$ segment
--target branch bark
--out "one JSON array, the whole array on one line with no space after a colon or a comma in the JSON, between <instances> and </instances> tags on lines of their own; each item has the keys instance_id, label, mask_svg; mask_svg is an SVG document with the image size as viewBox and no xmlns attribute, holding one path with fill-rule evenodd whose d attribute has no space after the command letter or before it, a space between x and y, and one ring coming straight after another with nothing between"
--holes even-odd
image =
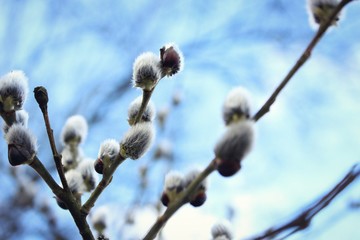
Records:
<instances>
[{"instance_id":1,"label":"branch bark","mask_svg":"<svg viewBox=\"0 0 360 240\"><path fill-rule=\"evenodd\" d=\"M348 3L352 2L352 0L342 0L334 10L332 14L326 22L320 26L317 32L300 57L295 64L288 73L269 98L256 114L252 117L255 122L257 121L270 111L270 108L275 101L277 97L286 85L292 78L295 74L304 64L310 57L312 52L314 48L321 39L326 31L331 25L331 24L338 14Z\"/></svg>"},{"instance_id":2,"label":"branch bark","mask_svg":"<svg viewBox=\"0 0 360 240\"><path fill-rule=\"evenodd\" d=\"M53 156L57 171L61 181L63 187L66 191L70 192L65 176L63 166L61 162L61 156L58 152L56 148L53 132L52 128L51 128L47 107L48 97L46 88L45 88L41 86L40 87L36 87L34 90L34 94L35 98L38 103L40 108L43 115L44 120L48 137Z\"/></svg>"}]
</instances>

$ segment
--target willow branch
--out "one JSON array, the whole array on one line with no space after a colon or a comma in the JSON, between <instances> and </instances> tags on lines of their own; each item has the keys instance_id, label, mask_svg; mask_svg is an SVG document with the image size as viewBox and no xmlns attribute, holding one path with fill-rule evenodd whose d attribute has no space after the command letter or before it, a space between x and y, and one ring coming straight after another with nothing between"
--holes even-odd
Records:
<instances>
[{"instance_id":1,"label":"willow branch","mask_svg":"<svg viewBox=\"0 0 360 240\"><path fill-rule=\"evenodd\" d=\"M63 190L56 182L44 166L37 156L34 156L30 164L28 165L31 167L36 171L49 187L55 195L59 195Z\"/></svg>"},{"instance_id":2,"label":"willow branch","mask_svg":"<svg viewBox=\"0 0 360 240\"><path fill-rule=\"evenodd\" d=\"M160 78L155 85L151 90L143 90L143 96L141 105L138 113L135 119L133 124L131 125L134 125L140 121L143 114L146 109L147 106L151 98L152 94L155 89L155 88L160 81L160 80L166 76L163 72Z\"/></svg>"},{"instance_id":3,"label":"willow branch","mask_svg":"<svg viewBox=\"0 0 360 240\"><path fill-rule=\"evenodd\" d=\"M277 227L273 227L269 229L262 234L258 236L248 239L251 240L272 239L277 237L281 234L290 231L286 236L281 238L282 239L291 235L299 231L306 229L309 225L312 219L322 210L331 203L331 201L345 189L355 180L359 177L360 173L360 162L359 164L354 165L342 180L335 185L331 190L318 200L313 203L309 207L289 221L288 222Z\"/></svg>"},{"instance_id":4,"label":"willow branch","mask_svg":"<svg viewBox=\"0 0 360 240\"><path fill-rule=\"evenodd\" d=\"M152 94L155 88L155 87L151 90L143 90L143 96L141 105L138 113L134 121L133 125L134 125L140 121L143 114L150 100Z\"/></svg>"},{"instance_id":5,"label":"willow branch","mask_svg":"<svg viewBox=\"0 0 360 240\"><path fill-rule=\"evenodd\" d=\"M61 199L65 201L65 202L70 212L79 231L81 235L84 240L93 240L95 239L92 233L89 225L86 220L86 216L84 216L80 210L80 207L78 203L72 194L65 194L64 198Z\"/></svg>"},{"instance_id":6,"label":"willow branch","mask_svg":"<svg viewBox=\"0 0 360 240\"><path fill-rule=\"evenodd\" d=\"M86 216L84 218L80 211L80 207L76 201L73 195L63 189L58 185L50 174L35 154L28 166L33 168L41 177L49 187L55 195L63 201L64 201L69 210L69 211L73 218L75 223L77 226L82 237L87 240L91 240L95 239L86 220Z\"/></svg>"},{"instance_id":7,"label":"willow branch","mask_svg":"<svg viewBox=\"0 0 360 240\"><path fill-rule=\"evenodd\" d=\"M110 167L111 168L104 169L104 171L102 179L92 193L89 198L83 205L81 208L81 212L84 216L88 215L88 214L98 198L105 189L110 183L112 179L112 177L117 168L121 163L125 161L125 158L124 158L119 154Z\"/></svg>"},{"instance_id":8,"label":"willow branch","mask_svg":"<svg viewBox=\"0 0 360 240\"><path fill-rule=\"evenodd\" d=\"M57 171L61 181L62 185L65 190L70 191L65 177L63 166L61 162L61 156L57 151L54 138L53 131L50 125L50 122L47 107L48 97L46 88L39 86L41 87L36 87L34 90L34 94L35 98L37 101L42 112L45 124L48 137L53 156Z\"/></svg>"},{"instance_id":9,"label":"willow branch","mask_svg":"<svg viewBox=\"0 0 360 240\"><path fill-rule=\"evenodd\" d=\"M270 108L275 101L277 97L282 90L286 85L292 78L297 71L302 67L305 62L309 59L314 48L321 39L326 31L331 25L331 24L338 15L342 8L353 0L342 0L334 10L332 14L324 24L321 24L317 32L298 60L275 90L270 97L260 109L253 117L253 121L258 121L262 117L268 112L270 111Z\"/></svg>"},{"instance_id":10,"label":"willow branch","mask_svg":"<svg viewBox=\"0 0 360 240\"><path fill-rule=\"evenodd\" d=\"M197 190L200 185L212 172L216 170L219 164L219 159L215 159L211 161L209 165L196 177L193 181L179 196L173 203L171 203L162 216L160 216L143 239L146 240L151 240L155 238L158 233L174 213L178 210L185 204L189 201L189 197Z\"/></svg>"}]
</instances>

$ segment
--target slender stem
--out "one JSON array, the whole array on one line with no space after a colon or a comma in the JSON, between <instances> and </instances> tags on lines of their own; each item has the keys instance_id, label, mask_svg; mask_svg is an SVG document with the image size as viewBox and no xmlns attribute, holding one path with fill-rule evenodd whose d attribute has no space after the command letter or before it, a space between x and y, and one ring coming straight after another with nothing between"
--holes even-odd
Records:
<instances>
[{"instance_id":1,"label":"slender stem","mask_svg":"<svg viewBox=\"0 0 360 240\"><path fill-rule=\"evenodd\" d=\"M39 103L40 108L42 112L45 124L48 137L53 156L57 171L61 181L63 187L66 191L70 191L65 177L63 166L61 162L61 156L57 151L55 142L52 128L51 127L47 108L47 104L41 104ZM45 91L47 90L44 87Z\"/></svg>"},{"instance_id":2,"label":"slender stem","mask_svg":"<svg viewBox=\"0 0 360 240\"><path fill-rule=\"evenodd\" d=\"M84 216L80 210L80 206L76 200L72 195L66 194L65 202L67 205L76 225L77 225L79 231L81 235L84 240L93 240L95 239L92 233L89 225L86 220L86 216Z\"/></svg>"},{"instance_id":3,"label":"slender stem","mask_svg":"<svg viewBox=\"0 0 360 240\"><path fill-rule=\"evenodd\" d=\"M29 165L31 167L37 172L46 183L55 195L56 195L60 194L63 190L56 182L44 166L37 156L34 156Z\"/></svg>"},{"instance_id":4,"label":"slender stem","mask_svg":"<svg viewBox=\"0 0 360 240\"><path fill-rule=\"evenodd\" d=\"M269 239L278 238L278 235L288 231L293 230L284 237L280 238L283 239L291 235L308 227L312 219L322 210L331 203L331 201L360 176L360 162L359 164L354 165L342 180L334 186L331 190L318 200L316 201L309 207L304 211L299 214L286 223L279 226L270 228L262 234L258 236L248 239L250 240L254 240Z\"/></svg>"},{"instance_id":5,"label":"slender stem","mask_svg":"<svg viewBox=\"0 0 360 240\"><path fill-rule=\"evenodd\" d=\"M353 0L342 0L334 10L332 14L324 24L321 24L317 32L305 50L295 64L288 73L270 97L260 109L253 117L253 121L258 121L262 117L269 111L271 106L275 101L277 97L282 90L291 79L294 75L303 65L310 57L313 49L323 36L326 31L331 25L333 21L338 15L342 8Z\"/></svg>"},{"instance_id":6,"label":"slender stem","mask_svg":"<svg viewBox=\"0 0 360 240\"><path fill-rule=\"evenodd\" d=\"M155 86L152 90L146 91L148 90L143 90L143 96L141 105L138 113L134 121L133 125L137 124L141 119L144 112L146 108L148 103L149 103L151 96L155 88Z\"/></svg>"},{"instance_id":7,"label":"slender stem","mask_svg":"<svg viewBox=\"0 0 360 240\"><path fill-rule=\"evenodd\" d=\"M171 203L162 216L160 216L143 239L146 240L151 240L155 238L158 233L166 223L171 216L179 209L185 204L189 201L189 197L195 192L203 181L207 177L214 171L216 170L219 164L219 160L215 158L215 159L210 162L210 163L184 191L179 196L173 203Z\"/></svg>"},{"instance_id":8,"label":"slender stem","mask_svg":"<svg viewBox=\"0 0 360 240\"><path fill-rule=\"evenodd\" d=\"M55 181L41 162L35 155L29 164L30 168L31 167L39 174L49 187L55 195L65 202L74 220L74 221L78 228L81 235L82 235L83 239L90 240L94 239L92 233L88 224L86 220L86 216L83 216L80 211L80 207L76 201L76 200L72 194L70 194L60 187Z\"/></svg>"},{"instance_id":9,"label":"slender stem","mask_svg":"<svg viewBox=\"0 0 360 240\"><path fill-rule=\"evenodd\" d=\"M164 73L163 72L160 78L155 85L151 90L143 90L143 96L141 105L138 113L135 119L133 124L131 125L134 125L140 121L145 110L149 102L153 92L155 89L157 85L160 81L162 79L167 75Z\"/></svg>"},{"instance_id":10,"label":"slender stem","mask_svg":"<svg viewBox=\"0 0 360 240\"><path fill-rule=\"evenodd\" d=\"M84 216L88 215L88 214L98 198L105 189L108 186L112 179L112 177L115 171L120 164L125 161L125 158L124 158L119 154L112 164L111 163L110 168L106 169L105 169L102 180L98 183L97 187L94 190L89 198L83 205L81 208L81 211Z\"/></svg>"}]
</instances>

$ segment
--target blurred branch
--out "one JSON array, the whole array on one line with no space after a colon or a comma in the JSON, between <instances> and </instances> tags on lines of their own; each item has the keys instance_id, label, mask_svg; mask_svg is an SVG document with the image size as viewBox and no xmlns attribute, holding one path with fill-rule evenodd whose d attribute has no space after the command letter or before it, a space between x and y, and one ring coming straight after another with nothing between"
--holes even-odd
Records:
<instances>
[{"instance_id":1,"label":"blurred branch","mask_svg":"<svg viewBox=\"0 0 360 240\"><path fill-rule=\"evenodd\" d=\"M324 24L320 25L318 30L316 34L311 41L296 63L282 81L269 98L261 108L253 117L253 121L257 121L262 117L268 112L270 111L270 108L275 101L277 97L282 90L295 74L303 65L310 57L312 52L314 48L321 39L334 20L342 9L345 6L353 0L342 0L334 10L332 14Z\"/></svg>"},{"instance_id":2,"label":"blurred branch","mask_svg":"<svg viewBox=\"0 0 360 240\"><path fill-rule=\"evenodd\" d=\"M356 201L354 201L350 202L349 207L352 209L360 209L360 200Z\"/></svg>"},{"instance_id":3,"label":"blurred branch","mask_svg":"<svg viewBox=\"0 0 360 240\"><path fill-rule=\"evenodd\" d=\"M259 236L248 239L250 240L272 239L277 237L281 234L287 231L291 232L280 239L284 239L297 232L305 229L309 226L312 219L322 210L330 204L333 199L345 189L355 180L359 177L360 173L360 162L359 164L354 165L342 180L326 194L314 203L304 211L286 223L277 227L273 227L269 229Z\"/></svg>"}]
</instances>

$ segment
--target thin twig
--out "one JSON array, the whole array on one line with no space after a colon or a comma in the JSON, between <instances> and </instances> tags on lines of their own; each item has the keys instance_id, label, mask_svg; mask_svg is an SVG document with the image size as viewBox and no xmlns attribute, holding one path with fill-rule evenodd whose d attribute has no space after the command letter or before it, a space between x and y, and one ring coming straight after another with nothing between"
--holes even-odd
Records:
<instances>
[{"instance_id":1,"label":"thin twig","mask_svg":"<svg viewBox=\"0 0 360 240\"><path fill-rule=\"evenodd\" d=\"M66 191L58 185L47 170L43 165L36 155L31 159L29 166L33 168L42 178L56 196L61 199L65 203L69 210L69 211L73 217L74 221L77 226L79 231L83 238L83 239L90 240L96 239L93 236L89 226L86 220L86 216L83 216L80 210L80 207L76 201L73 195Z\"/></svg>"},{"instance_id":2,"label":"thin twig","mask_svg":"<svg viewBox=\"0 0 360 240\"><path fill-rule=\"evenodd\" d=\"M138 113L134 121L133 125L137 124L141 119L144 112L145 111L148 104L150 100L152 94L155 88L151 89L153 90L146 91L148 90L143 90L143 96L141 105Z\"/></svg>"},{"instance_id":3,"label":"thin twig","mask_svg":"<svg viewBox=\"0 0 360 240\"><path fill-rule=\"evenodd\" d=\"M286 223L281 225L277 227L273 227L269 229L259 236L253 237L247 240L272 239L276 237L278 238L280 234L290 231L286 236L281 238L282 240L291 235L308 227L312 219L322 210L331 203L331 201L360 176L360 162L359 164L354 165L342 180L327 193L308 207L306 210L296 216Z\"/></svg>"},{"instance_id":4,"label":"thin twig","mask_svg":"<svg viewBox=\"0 0 360 240\"><path fill-rule=\"evenodd\" d=\"M331 24L333 20L338 14L345 5L353 0L343 0L335 9L333 13L329 18L324 24L320 26L318 31L305 50L296 63L283 80L260 110L254 115L253 120L256 122L269 111L271 106L275 101L278 95L293 76L301 67L307 60L310 56L313 49L319 41ZM192 194L203 180L212 172L216 169L218 164L215 158L209 165L198 177L189 187L188 189L184 191L176 201L167 208L163 215L159 217L155 223L144 238L146 240L154 239L158 233L172 215L182 206L187 202L187 198Z\"/></svg>"},{"instance_id":5,"label":"thin twig","mask_svg":"<svg viewBox=\"0 0 360 240\"><path fill-rule=\"evenodd\" d=\"M95 238L92 233L89 225L86 220L86 216L84 216L80 210L80 207L73 195L65 194L64 198L60 199L64 200L70 212L79 231L81 235L84 240L95 240Z\"/></svg>"},{"instance_id":6,"label":"thin twig","mask_svg":"<svg viewBox=\"0 0 360 240\"><path fill-rule=\"evenodd\" d=\"M134 121L133 125L137 124L141 119L143 114L146 109L147 106L156 87L160 81L162 79L166 76L163 72L160 78L156 83L154 87L150 90L143 90L143 96L141 105L138 113Z\"/></svg>"},{"instance_id":7,"label":"thin twig","mask_svg":"<svg viewBox=\"0 0 360 240\"><path fill-rule=\"evenodd\" d=\"M83 205L80 210L83 215L83 216L87 216L91 209L94 205L96 201L101 194L109 184L115 171L120 164L125 161L125 158L124 158L119 154L110 167L111 168L105 169L102 180L99 182L97 186L91 194L89 198Z\"/></svg>"},{"instance_id":8,"label":"thin twig","mask_svg":"<svg viewBox=\"0 0 360 240\"><path fill-rule=\"evenodd\" d=\"M179 196L173 203L171 203L162 216L160 216L143 239L146 240L151 240L155 238L158 233L166 223L171 216L179 209L185 204L189 201L189 197L197 190L200 185L212 172L216 170L219 164L219 159L215 159L211 161L209 165L196 177L193 181Z\"/></svg>"},{"instance_id":9,"label":"thin twig","mask_svg":"<svg viewBox=\"0 0 360 240\"><path fill-rule=\"evenodd\" d=\"M48 137L53 156L57 171L61 181L62 185L65 190L70 192L65 176L63 166L61 162L61 156L58 152L56 148L53 132L52 127L51 129L50 122L47 107L47 103L48 99L47 92L46 88L42 87L36 87L34 90L34 95L38 103L40 108L43 115L44 120Z\"/></svg>"},{"instance_id":10,"label":"thin twig","mask_svg":"<svg viewBox=\"0 0 360 240\"><path fill-rule=\"evenodd\" d=\"M79 204L69 188L65 177L63 167L61 161L61 155L59 155L57 151L53 134L53 130L51 128L47 108L48 99L47 90L43 87L36 87L34 90L34 96L43 114L44 119L49 140L55 163L57 170L63 186L63 188L57 189L59 187L55 182L47 171L39 171L40 176L42 176L51 189L56 189L59 191L54 192L56 196L64 202L73 218L76 225L83 239L90 240L95 240L95 239L86 220L86 216L81 213ZM29 164L36 170L43 167L40 161L38 161L36 157L33 162Z\"/></svg>"},{"instance_id":11,"label":"thin twig","mask_svg":"<svg viewBox=\"0 0 360 240\"><path fill-rule=\"evenodd\" d=\"M60 194L63 190L56 182L44 166L37 156L34 156L30 164L29 162L29 166L33 168L41 177L49 187L55 195L56 195Z\"/></svg>"},{"instance_id":12,"label":"thin twig","mask_svg":"<svg viewBox=\"0 0 360 240\"><path fill-rule=\"evenodd\" d=\"M334 10L332 14L324 24L320 25L319 29L296 63L288 73L279 85L275 90L270 97L260 109L253 117L253 121L258 121L262 117L268 112L270 111L270 108L275 101L277 97L282 90L291 79L294 75L303 65L310 57L313 50L316 45L321 39L326 31L331 25L334 20L338 15L342 8L353 0L342 0Z\"/></svg>"}]
</instances>

